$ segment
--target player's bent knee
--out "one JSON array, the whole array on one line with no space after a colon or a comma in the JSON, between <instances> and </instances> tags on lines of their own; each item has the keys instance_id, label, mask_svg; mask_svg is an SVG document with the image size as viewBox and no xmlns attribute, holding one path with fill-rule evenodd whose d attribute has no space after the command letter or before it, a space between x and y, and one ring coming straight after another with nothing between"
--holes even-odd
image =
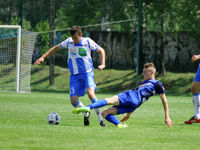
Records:
<instances>
[{"instance_id":1,"label":"player's bent knee","mask_svg":"<svg viewBox=\"0 0 200 150\"><path fill-rule=\"evenodd\" d=\"M198 93L200 88L200 82L193 81L192 84L192 89L191 89L193 94L196 93Z\"/></svg>"},{"instance_id":2,"label":"player's bent knee","mask_svg":"<svg viewBox=\"0 0 200 150\"><path fill-rule=\"evenodd\" d=\"M96 97L95 94L95 92L93 91L88 91L87 93L89 98L92 99Z\"/></svg>"},{"instance_id":3,"label":"player's bent knee","mask_svg":"<svg viewBox=\"0 0 200 150\"><path fill-rule=\"evenodd\" d=\"M107 110L103 110L101 113L102 117L104 117L104 118L108 115L108 111Z\"/></svg>"},{"instance_id":4,"label":"player's bent knee","mask_svg":"<svg viewBox=\"0 0 200 150\"><path fill-rule=\"evenodd\" d=\"M199 87L195 85L192 85L192 89L191 87L192 93L198 93L199 91Z\"/></svg>"}]
</instances>

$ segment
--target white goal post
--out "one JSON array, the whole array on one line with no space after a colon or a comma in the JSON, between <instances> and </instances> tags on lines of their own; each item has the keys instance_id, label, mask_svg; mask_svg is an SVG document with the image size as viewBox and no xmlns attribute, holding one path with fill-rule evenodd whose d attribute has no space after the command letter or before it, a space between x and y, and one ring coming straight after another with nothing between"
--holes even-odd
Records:
<instances>
[{"instance_id":1,"label":"white goal post","mask_svg":"<svg viewBox=\"0 0 200 150\"><path fill-rule=\"evenodd\" d=\"M0 29L1 28L7 29L5 28L10 29L8 28L13 29L17 29L17 51L16 66L16 90L17 94L19 91L19 72L20 58L20 54L21 40L21 26L13 25L0 25Z\"/></svg>"},{"instance_id":2,"label":"white goal post","mask_svg":"<svg viewBox=\"0 0 200 150\"><path fill-rule=\"evenodd\" d=\"M21 26L9 25L0 25L0 71L2 78L1 76L0 83L0 91L1 89L5 91L14 90L18 93L24 93L31 92L30 83L31 67L32 55L35 42L37 35L37 33L24 30L21 29Z\"/></svg>"}]
</instances>

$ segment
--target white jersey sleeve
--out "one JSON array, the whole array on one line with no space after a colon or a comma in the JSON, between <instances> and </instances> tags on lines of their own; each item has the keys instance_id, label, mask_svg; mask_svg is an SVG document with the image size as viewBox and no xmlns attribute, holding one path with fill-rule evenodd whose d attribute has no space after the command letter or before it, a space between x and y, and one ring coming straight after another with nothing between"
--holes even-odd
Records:
<instances>
[{"instance_id":1,"label":"white jersey sleeve","mask_svg":"<svg viewBox=\"0 0 200 150\"><path fill-rule=\"evenodd\" d=\"M59 45L63 48L68 48L69 42L71 38L70 36L69 38L68 38Z\"/></svg>"},{"instance_id":2,"label":"white jersey sleeve","mask_svg":"<svg viewBox=\"0 0 200 150\"><path fill-rule=\"evenodd\" d=\"M87 39L88 39L89 48L93 51L94 51L98 50L99 46L98 44L93 41L93 40L88 37Z\"/></svg>"}]
</instances>

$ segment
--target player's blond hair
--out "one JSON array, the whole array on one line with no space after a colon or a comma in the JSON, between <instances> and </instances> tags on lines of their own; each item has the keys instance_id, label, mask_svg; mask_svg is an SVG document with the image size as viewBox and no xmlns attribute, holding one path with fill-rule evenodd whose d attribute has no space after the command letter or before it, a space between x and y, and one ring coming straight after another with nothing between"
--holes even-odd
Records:
<instances>
[{"instance_id":1,"label":"player's blond hair","mask_svg":"<svg viewBox=\"0 0 200 150\"><path fill-rule=\"evenodd\" d=\"M147 68L152 70L152 72L153 70L155 74L156 73L156 69L154 63L150 62L151 63L146 63L144 64L144 68Z\"/></svg>"}]
</instances>

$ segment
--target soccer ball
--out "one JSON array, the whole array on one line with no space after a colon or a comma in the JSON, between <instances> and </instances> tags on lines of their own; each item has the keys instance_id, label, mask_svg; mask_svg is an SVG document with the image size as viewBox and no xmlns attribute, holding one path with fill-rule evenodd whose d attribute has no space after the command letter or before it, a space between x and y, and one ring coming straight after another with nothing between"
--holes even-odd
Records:
<instances>
[{"instance_id":1,"label":"soccer ball","mask_svg":"<svg viewBox=\"0 0 200 150\"><path fill-rule=\"evenodd\" d=\"M51 113L50 113L47 118L47 122L52 125L58 125L60 122L60 117L58 113L53 113L55 112Z\"/></svg>"}]
</instances>

